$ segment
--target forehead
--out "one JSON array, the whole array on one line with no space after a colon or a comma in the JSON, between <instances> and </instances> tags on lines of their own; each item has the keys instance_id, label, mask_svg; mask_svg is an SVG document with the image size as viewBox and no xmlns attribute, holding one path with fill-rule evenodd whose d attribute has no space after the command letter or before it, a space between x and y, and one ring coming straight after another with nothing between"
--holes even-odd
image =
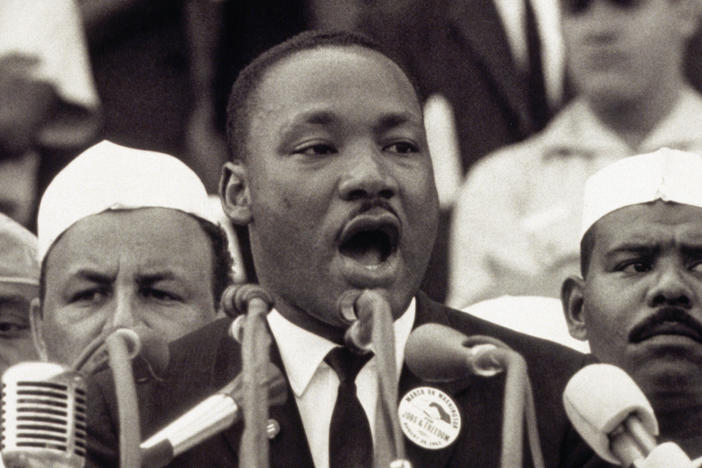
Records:
<instances>
[{"instance_id":1,"label":"forehead","mask_svg":"<svg viewBox=\"0 0 702 468\"><path fill-rule=\"evenodd\" d=\"M656 201L656 202L634 205L621 208L604 216L596 222L595 237L595 252L604 253L620 244L627 243L638 243L653 246L674 241L679 242L702 243L702 208L695 206L668 202Z\"/></svg>"},{"instance_id":2,"label":"forehead","mask_svg":"<svg viewBox=\"0 0 702 468\"><path fill-rule=\"evenodd\" d=\"M279 116L282 111L289 118L294 118L294 114L303 113L315 107L344 107L344 111L353 110L365 111L371 116L378 112L389 113L410 113L421 123L421 108L415 91L408 78L396 64L380 53L356 46L327 46L297 52L275 64L266 72L254 96L252 122L259 124L270 120L270 116Z\"/></svg>"},{"instance_id":3,"label":"forehead","mask_svg":"<svg viewBox=\"0 0 702 468\"><path fill-rule=\"evenodd\" d=\"M126 211L110 211L87 217L75 223L59 238L49 252L46 265L47 281L52 274L65 275L83 267L110 269L125 267L146 272L150 269L166 268L184 272L201 272L198 268L211 264L211 252L206 235L194 218L177 210L162 208L146 208Z\"/></svg>"}]
</instances>

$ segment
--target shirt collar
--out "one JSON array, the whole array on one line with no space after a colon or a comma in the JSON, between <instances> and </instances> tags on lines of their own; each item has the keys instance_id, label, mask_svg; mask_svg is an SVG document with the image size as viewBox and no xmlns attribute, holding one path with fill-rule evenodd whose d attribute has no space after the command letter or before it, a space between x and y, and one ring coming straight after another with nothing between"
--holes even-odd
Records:
<instances>
[{"instance_id":1,"label":"shirt collar","mask_svg":"<svg viewBox=\"0 0 702 468\"><path fill-rule=\"evenodd\" d=\"M645 139L640 146L638 152L643 153L650 152L665 146L686 151L689 144L700 140L700 128L702 128L702 96L689 87L685 87L681 92L677 103L671 111L653 130Z\"/></svg>"},{"instance_id":2,"label":"shirt collar","mask_svg":"<svg viewBox=\"0 0 702 468\"><path fill-rule=\"evenodd\" d=\"M545 154L544 158L557 157L571 154L582 155L594 155L606 152L612 155L626 156L637 153L649 152L665 146L683 150L692 142L700 141L699 129L702 128L702 96L688 86L681 90L675 105L669 114L660 121L637 148L630 148L624 140L600 121L583 98L577 98L563 109L537 138L541 138L545 147L550 149Z\"/></svg>"},{"instance_id":3,"label":"shirt collar","mask_svg":"<svg viewBox=\"0 0 702 468\"><path fill-rule=\"evenodd\" d=\"M330 350L338 345L331 341L302 328L290 321L274 309L267 316L268 323L280 352L282 361L292 389L296 396L300 397L305 391L317 370ZM395 348L397 373L399 377L404 358L404 349L415 320L416 310L416 301L414 297L405 311L393 324L395 339ZM375 357L369 362L374 364Z\"/></svg>"}]
</instances>

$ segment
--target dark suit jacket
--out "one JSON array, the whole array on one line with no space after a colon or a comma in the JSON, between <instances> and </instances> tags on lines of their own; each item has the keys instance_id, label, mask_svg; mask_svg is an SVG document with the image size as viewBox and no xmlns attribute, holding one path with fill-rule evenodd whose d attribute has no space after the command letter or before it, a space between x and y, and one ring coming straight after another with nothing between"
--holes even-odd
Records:
<instances>
[{"instance_id":1,"label":"dark suit jacket","mask_svg":"<svg viewBox=\"0 0 702 468\"><path fill-rule=\"evenodd\" d=\"M547 120L557 109L551 109L546 119L535 114L530 108L528 82L513 61L506 33L493 0L376 0L359 23L359 29L378 39L407 70L415 80L423 100L435 93L441 93L452 105L456 124L463 174L481 157L499 148L522 140L543 128ZM421 287L434 299L441 302L446 298L448 252L448 235L450 231L450 213L444 213L428 269Z\"/></svg>"},{"instance_id":2,"label":"dark suit jacket","mask_svg":"<svg viewBox=\"0 0 702 468\"><path fill-rule=\"evenodd\" d=\"M589 359L558 345L514 332L435 303L420 292L417 302L416 326L429 322L435 322L450 326L468 335L478 334L496 337L508 343L526 358L534 391L542 446L547 467L582 467L593 455L572 429L562 408L561 395L568 378ZM185 337L171 345L172 357L164 382L151 381L139 384L138 388L143 436L148 436L227 383L240 372L241 365L238 345L227 335L228 320L220 320ZM500 441L504 380L502 376L490 378L468 378L449 385L427 384L405 366L401 374L400 396L417 386L428 385L438 387L453 397L462 413L463 422L461 431L455 443L442 450L426 450L405 439L407 452L415 467L473 467L486 468L499 466ZM88 401L89 417L89 466L107 467L116 465L115 453L117 412L110 376L109 372L98 375L89 387ZM270 417L280 422L280 432L270 443L271 467L313 467L305 434L293 395L289 394L286 405L271 408ZM241 430L240 423L178 457L170 466L189 467L223 467L237 466L237 452ZM278 352L274 350L271 360L283 369ZM530 455L525 453L525 466L531 466Z\"/></svg>"},{"instance_id":3,"label":"dark suit jacket","mask_svg":"<svg viewBox=\"0 0 702 468\"><path fill-rule=\"evenodd\" d=\"M380 0L360 22L359 28L379 40L404 65L415 79L424 98L435 92L441 92L452 105L455 113L464 173L478 158L502 146L519 141L543 128L545 120L534 115L529 107L527 81L517 69L513 61L507 37L493 0L408 0L387 2Z\"/></svg>"}]
</instances>

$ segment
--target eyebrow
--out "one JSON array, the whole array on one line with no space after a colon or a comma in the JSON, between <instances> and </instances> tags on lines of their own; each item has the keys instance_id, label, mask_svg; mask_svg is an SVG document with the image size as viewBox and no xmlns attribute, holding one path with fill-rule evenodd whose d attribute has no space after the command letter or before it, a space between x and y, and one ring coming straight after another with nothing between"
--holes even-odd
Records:
<instances>
[{"instance_id":1,"label":"eyebrow","mask_svg":"<svg viewBox=\"0 0 702 468\"><path fill-rule=\"evenodd\" d=\"M605 252L605 257L610 258L619 254L625 253L652 254L656 252L659 248L658 246L643 242L626 242L624 243L618 244L611 248Z\"/></svg>"},{"instance_id":2,"label":"eyebrow","mask_svg":"<svg viewBox=\"0 0 702 468\"><path fill-rule=\"evenodd\" d=\"M98 272L94 270L88 269L83 268L76 271L75 273L71 274L71 278L78 278L86 280L97 283L110 283L114 280L114 276L103 273Z\"/></svg>"},{"instance_id":3,"label":"eyebrow","mask_svg":"<svg viewBox=\"0 0 702 468\"><path fill-rule=\"evenodd\" d=\"M338 116L333 112L324 110L314 110L297 115L284 130L285 134L301 126L310 125L318 125L323 126L333 124L339 120ZM382 116L374 126L378 130L384 130L408 123L415 125L420 125L420 120L418 115L407 111L400 111L396 112L390 112Z\"/></svg>"},{"instance_id":4,"label":"eyebrow","mask_svg":"<svg viewBox=\"0 0 702 468\"><path fill-rule=\"evenodd\" d=\"M406 124L417 126L422 125L422 121L418 121L418 116L409 112L398 112L396 113L390 113L384 116L380 119L375 127L380 132Z\"/></svg>"},{"instance_id":5,"label":"eyebrow","mask_svg":"<svg viewBox=\"0 0 702 468\"><path fill-rule=\"evenodd\" d=\"M155 272L146 274L138 274L136 282L140 285L148 285L156 283L160 281L176 280L179 278L171 271L159 271Z\"/></svg>"},{"instance_id":6,"label":"eyebrow","mask_svg":"<svg viewBox=\"0 0 702 468\"><path fill-rule=\"evenodd\" d=\"M288 134L301 127L312 125L326 126L333 123L338 119L332 112L321 110L313 110L311 111L305 112L294 117L283 129L283 134Z\"/></svg>"}]
</instances>

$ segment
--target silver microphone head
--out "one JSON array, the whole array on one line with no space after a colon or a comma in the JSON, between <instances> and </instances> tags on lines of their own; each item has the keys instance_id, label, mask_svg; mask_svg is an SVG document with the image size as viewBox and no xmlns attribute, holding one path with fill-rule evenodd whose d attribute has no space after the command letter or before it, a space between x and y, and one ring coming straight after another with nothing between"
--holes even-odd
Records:
<instances>
[{"instance_id":1,"label":"silver microphone head","mask_svg":"<svg viewBox=\"0 0 702 468\"><path fill-rule=\"evenodd\" d=\"M7 467L47 466L72 468L84 466L86 453L86 386L82 375L59 364L43 362L26 362L12 366L2 375L2 459Z\"/></svg>"}]
</instances>

